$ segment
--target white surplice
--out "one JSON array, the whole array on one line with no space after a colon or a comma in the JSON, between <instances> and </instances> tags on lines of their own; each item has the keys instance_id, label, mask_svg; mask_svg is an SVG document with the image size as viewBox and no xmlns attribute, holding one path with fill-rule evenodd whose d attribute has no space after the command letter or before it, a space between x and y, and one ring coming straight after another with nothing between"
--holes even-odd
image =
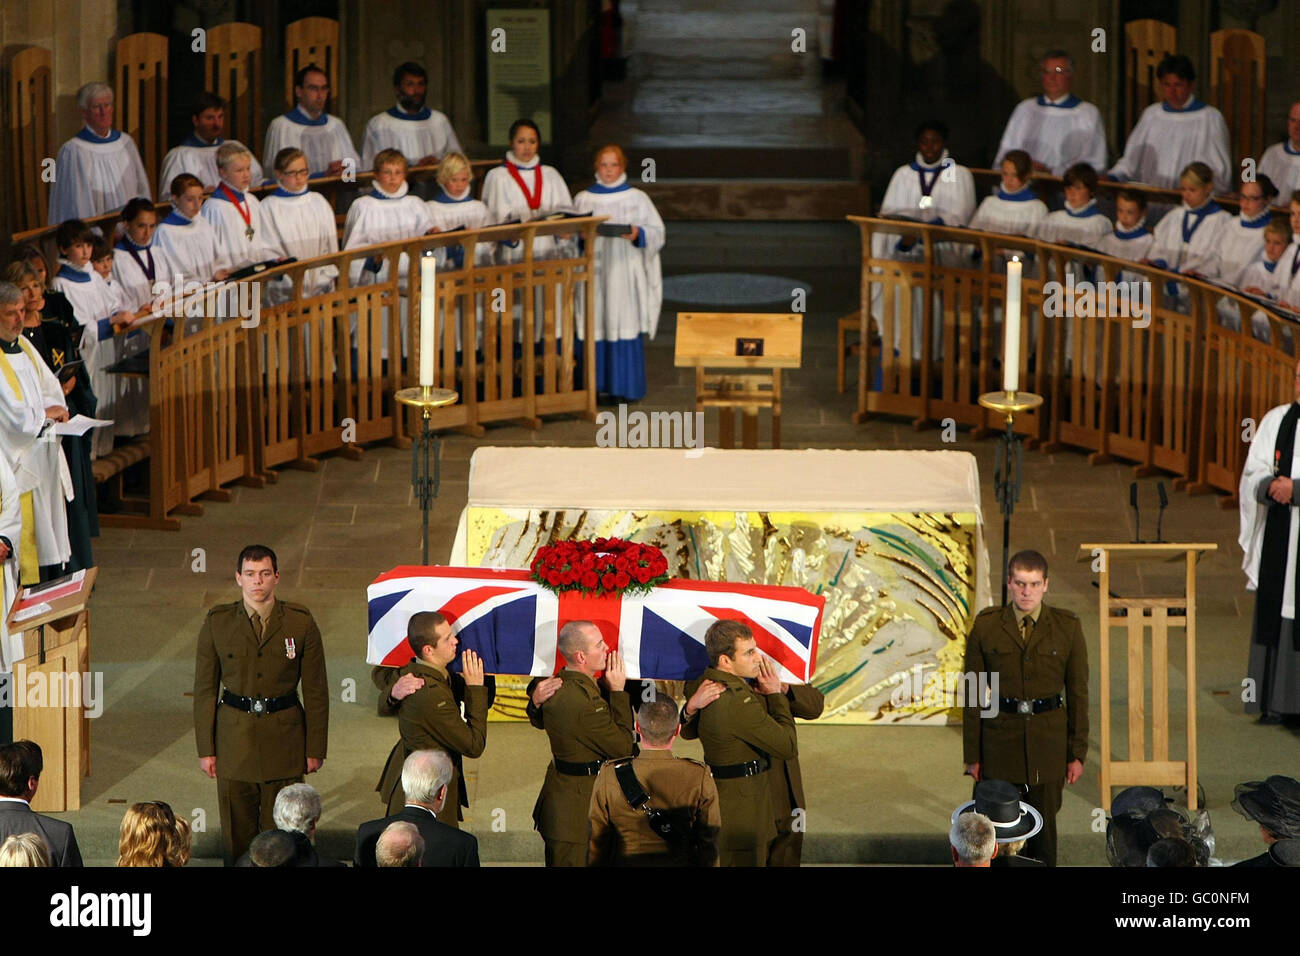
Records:
<instances>
[{"instance_id":1,"label":"white surplice","mask_svg":"<svg viewBox=\"0 0 1300 956\"><path fill-rule=\"evenodd\" d=\"M1087 163L1099 173L1105 170L1107 145L1099 111L1096 106L1070 93L1056 101L1048 100L1044 94L1026 99L1017 105L1008 122L997 150L994 168L998 168L1006 152L1022 148L1035 161L1048 167L1054 176L1061 177L1069 166L1081 162Z\"/></svg>"},{"instance_id":2,"label":"white surplice","mask_svg":"<svg viewBox=\"0 0 1300 956\"><path fill-rule=\"evenodd\" d=\"M3 574L3 602L0 608L0 673L10 673L15 662L22 658L24 649L20 640L21 630L16 631L12 637L6 623L19 586L20 568L19 550L22 532L22 512L16 477L6 454L0 454L0 535L8 540L10 548L9 556L0 564Z\"/></svg>"},{"instance_id":3,"label":"white surplice","mask_svg":"<svg viewBox=\"0 0 1300 956\"><path fill-rule=\"evenodd\" d=\"M49 193L48 224L55 225L67 220L91 218L120 209L130 200L139 197L152 199L152 191L136 145L130 135L112 129L107 137L100 137L85 127L59 149L54 166L55 178Z\"/></svg>"},{"instance_id":4,"label":"white surplice","mask_svg":"<svg viewBox=\"0 0 1300 956\"><path fill-rule=\"evenodd\" d=\"M415 113L409 113L395 106L370 118L364 131L361 154L362 170L372 170L376 153L389 148L396 149L403 153L410 165L416 165L419 160L430 155L441 158L451 152L464 152L447 117L442 113L427 107Z\"/></svg>"},{"instance_id":5,"label":"white surplice","mask_svg":"<svg viewBox=\"0 0 1300 956\"><path fill-rule=\"evenodd\" d=\"M1180 172L1189 164L1198 161L1206 163L1213 172L1215 191L1220 194L1230 192L1234 187L1233 164L1230 157L1229 138L1226 123L1219 110L1193 97L1182 109L1174 110L1162 102L1147 107L1128 136L1123 157L1110 169L1110 174L1121 181L1132 181L1166 189L1178 189Z\"/></svg>"},{"instance_id":6,"label":"white surplice","mask_svg":"<svg viewBox=\"0 0 1300 956\"><path fill-rule=\"evenodd\" d=\"M164 158L159 177L159 192L165 195L170 189L172 181L181 174L195 175L202 183L205 189L213 189L220 183L220 176L216 161L218 148L228 141L219 137L211 143L204 141L194 133L181 144L169 151ZM263 168L257 158L250 155L251 182L253 186L261 185L265 180Z\"/></svg>"},{"instance_id":7,"label":"white surplice","mask_svg":"<svg viewBox=\"0 0 1300 956\"><path fill-rule=\"evenodd\" d=\"M273 171L275 158L280 150L290 147L301 149L306 156L310 177L322 176L333 162L351 160L355 171L359 171L363 168L347 128L338 117L323 113L313 121L296 106L289 111L271 121L264 139L263 168Z\"/></svg>"},{"instance_id":8,"label":"white surplice","mask_svg":"<svg viewBox=\"0 0 1300 956\"><path fill-rule=\"evenodd\" d=\"M537 171L540 161L535 157L529 165L521 165L511 151L506 153L506 162L514 165L529 195L517 183L506 165L495 167L486 174L482 189L482 200L487 207L494 223L504 223L511 220L527 222L554 211L571 211L573 207L571 195L563 178L554 167L541 165L541 195L535 209L529 202L529 196L535 196ZM546 236L534 239L533 258L564 258L573 253L573 240L565 241ZM505 265L523 260L523 240L498 245L497 260Z\"/></svg>"},{"instance_id":9,"label":"white surplice","mask_svg":"<svg viewBox=\"0 0 1300 956\"><path fill-rule=\"evenodd\" d=\"M1278 204L1286 205L1292 192L1300 189L1300 150L1293 149L1289 139L1269 146L1265 151L1258 164L1258 173L1267 175L1279 191Z\"/></svg>"},{"instance_id":10,"label":"white surplice","mask_svg":"<svg viewBox=\"0 0 1300 956\"><path fill-rule=\"evenodd\" d=\"M62 261L51 286L66 296L82 329L79 350L91 380L91 386L98 401L97 418L114 419L117 413L116 398L118 388L115 375L107 372L107 367L118 360L110 318L121 308L118 296L89 264L81 269ZM114 428L105 426L92 431L92 457L97 458L109 453L113 445Z\"/></svg>"},{"instance_id":11,"label":"white surplice","mask_svg":"<svg viewBox=\"0 0 1300 956\"><path fill-rule=\"evenodd\" d=\"M333 209L323 195L306 189L298 193L292 193L281 187L261 199L261 218L267 232L267 243L276 257L292 257L301 261L338 252L338 240ZM308 270L303 277L302 297L317 296L331 291L338 276L338 268L332 264ZM272 303L287 302L292 292L291 281L286 277L268 282L268 296Z\"/></svg>"}]
</instances>

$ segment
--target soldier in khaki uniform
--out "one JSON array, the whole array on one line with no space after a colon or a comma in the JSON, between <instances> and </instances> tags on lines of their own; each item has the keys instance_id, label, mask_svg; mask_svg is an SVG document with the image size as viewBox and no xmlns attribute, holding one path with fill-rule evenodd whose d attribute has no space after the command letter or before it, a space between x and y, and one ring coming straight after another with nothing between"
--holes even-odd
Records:
<instances>
[{"instance_id":1,"label":"soldier in khaki uniform","mask_svg":"<svg viewBox=\"0 0 1300 956\"><path fill-rule=\"evenodd\" d=\"M616 865L718 866L717 837L721 821L717 788L706 764L673 755L671 747L680 727L677 704L669 697L660 694L639 708L636 727L641 739L641 751L638 757L605 763L596 778L591 801L587 866ZM617 767L627 762L646 795L647 807L663 813L675 831L671 843L653 829L647 811L633 807L618 780Z\"/></svg>"},{"instance_id":2,"label":"soldier in khaki uniform","mask_svg":"<svg viewBox=\"0 0 1300 956\"><path fill-rule=\"evenodd\" d=\"M978 702L964 701L963 735L965 771L977 780L992 778L1029 786L1025 801L1041 813L1044 825L1038 836L1028 842L1026 854L1053 867L1056 863L1056 815L1062 804L1063 785L1081 779L1088 740L1087 650L1079 619L1074 613L1042 604L1048 587L1047 560L1036 551L1021 551L1012 557L1007 568L1011 605L984 609L977 617L967 641L964 667L967 674L988 673L998 701L998 714L982 718Z\"/></svg>"},{"instance_id":3,"label":"soldier in khaki uniform","mask_svg":"<svg viewBox=\"0 0 1300 956\"><path fill-rule=\"evenodd\" d=\"M712 665L702 673L701 681L721 685L698 714L698 733L720 794L722 822L720 845L721 864L725 866L765 866L777 832L770 777L774 761L791 760L798 754L794 721L775 668L759 652L749 627L739 622L720 620L711 625L705 635L705 647ZM746 680L757 678L757 689L751 688Z\"/></svg>"},{"instance_id":4,"label":"soldier in khaki uniform","mask_svg":"<svg viewBox=\"0 0 1300 956\"><path fill-rule=\"evenodd\" d=\"M417 656L398 673L403 677L408 674L423 679L423 686L402 699L397 711L400 737L390 754L377 788L386 803L389 816L398 812L405 806L405 795L401 786L401 770L406 757L418 750L440 750L449 754L453 765L453 774L447 792L458 795L458 799L445 801L438 815L440 822L455 827L462 818L460 807L468 807L467 793L463 777L463 757L478 758L484 751L486 742L488 703L482 660L473 650L465 650L462 662L465 686L465 719L461 718L460 707L452 689L448 665L456 658L458 641L446 619L439 612L421 612L412 616L408 623L408 642Z\"/></svg>"},{"instance_id":5,"label":"soldier in khaki uniform","mask_svg":"<svg viewBox=\"0 0 1300 956\"><path fill-rule=\"evenodd\" d=\"M545 842L546 866L586 866L588 846L588 817L595 778L604 761L634 754L634 722L629 697L625 690L626 675L620 655L609 653L597 627L589 622L574 621L561 628L557 641L567 665L559 675L558 689L540 706L529 704L530 722L547 732L553 756L534 810L534 821ZM604 698L593 675L604 670L609 699ZM554 686L554 679L548 679L547 686Z\"/></svg>"},{"instance_id":6,"label":"soldier in khaki uniform","mask_svg":"<svg viewBox=\"0 0 1300 956\"><path fill-rule=\"evenodd\" d=\"M194 686L195 736L201 771L217 779L224 852L227 865L246 852L254 836L273 827L274 800L280 789L320 769L326 755L329 697L321 635L308 608L274 598L279 578L275 553L264 546L252 545L240 552L236 577L243 599L211 609L198 636ZM300 703L296 690L301 680L303 699Z\"/></svg>"},{"instance_id":7,"label":"soldier in khaki uniform","mask_svg":"<svg viewBox=\"0 0 1300 956\"><path fill-rule=\"evenodd\" d=\"M777 835L770 846L766 866L800 866L806 816L806 803L798 754L788 760L772 757L770 771L767 775L771 785L774 819ZM683 739L697 739L699 711L718 697L724 688L716 682L699 678L687 683L685 690L688 700L682 715ZM789 684L782 682L779 691L787 700L792 717L810 720L820 717L824 709L825 699L823 694L810 684ZM766 706L767 698L762 696L758 699Z\"/></svg>"}]
</instances>

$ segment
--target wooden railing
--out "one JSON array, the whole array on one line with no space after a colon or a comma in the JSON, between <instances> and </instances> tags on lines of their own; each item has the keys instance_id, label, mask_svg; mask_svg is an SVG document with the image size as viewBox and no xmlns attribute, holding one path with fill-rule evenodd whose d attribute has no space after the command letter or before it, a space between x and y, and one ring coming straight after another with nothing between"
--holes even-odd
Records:
<instances>
[{"instance_id":1,"label":"wooden railing","mask_svg":"<svg viewBox=\"0 0 1300 956\"><path fill-rule=\"evenodd\" d=\"M1141 193L1150 205L1178 206L1183 200L1178 190L1166 189L1133 182L1115 182L1102 180L1098 185L1097 196L1100 202L1113 208L1116 195L1120 190L1131 189ZM1047 202L1050 208L1059 208L1059 203L1053 204L1053 200L1063 200L1064 186L1062 178L1035 171L1030 178L1030 183L1037 196ZM985 189L996 188L1000 183L1000 173L994 169L970 168L977 187L977 198L985 195ZM1218 195L1213 198L1224 209L1235 216L1240 211L1238 198L1234 195ZM1281 204L1271 209L1277 215L1284 216L1288 214L1288 195L1280 195L1275 201Z\"/></svg>"},{"instance_id":2,"label":"wooden railing","mask_svg":"<svg viewBox=\"0 0 1300 956\"><path fill-rule=\"evenodd\" d=\"M419 361L420 253L427 248L464 246L465 267L437 272L439 320L435 346L436 385L460 391L459 403L432 412L431 427L481 434L485 423L515 420L540 428L542 414L575 413L595 419L594 287L591 281L597 217L458 232L362 248L278 267L249 280L207 289L167 308L173 320L150 322L150 490L147 514L113 516L110 525L178 529L177 515L202 514L200 499L228 500L231 481L257 486L275 479L274 466L317 468L316 456L340 450L357 457L365 444L383 441L403 447L420 424L415 415L404 416L392 395L398 388L416 384ZM474 266L475 243L519 242L524 259L513 265ZM582 252L566 259L532 259L536 238L572 235L582 239ZM321 295L301 297L306 273L329 265L339 270L336 289ZM288 285L288 301L260 307L256 316L221 318L258 300L272 281ZM350 266L369 257L389 264L385 281L362 285L350 282ZM408 319L404 342L399 319L405 302ZM403 254L411 264L405 280L398 273ZM202 318L183 318L186 309L201 309Z\"/></svg>"},{"instance_id":3,"label":"wooden railing","mask_svg":"<svg viewBox=\"0 0 1300 956\"><path fill-rule=\"evenodd\" d=\"M1211 283L1071 247L983 232L851 215L863 239L857 423L877 414L907 415L920 427L950 418L986 436L1004 426L977 403L979 394L1001 388L1001 311L1005 297L1005 272L996 250L1011 248L1028 255L1022 289L1021 388L1045 396L1043 407L1016 420L1016 430L1049 450L1067 445L1091 451L1094 463L1119 458L1135 463L1140 473L1167 472L1176 476L1175 487L1195 492L1224 491L1232 505L1250 437L1248 420L1257 423L1269 408L1292 399L1295 360L1291 334L1300 331L1300 316ZM901 236L916 241L909 260L886 258ZM1271 345L1252 335L1252 316L1264 315L1271 330ZM1176 280L1187 291L1177 299L1165 295L1167 283ZM1241 332L1222 324L1223 312L1240 317ZM1113 297L1119 291L1137 291L1138 304ZM1098 294L1092 309L1082 297L1087 290ZM882 237L873 256L872 238Z\"/></svg>"}]
</instances>

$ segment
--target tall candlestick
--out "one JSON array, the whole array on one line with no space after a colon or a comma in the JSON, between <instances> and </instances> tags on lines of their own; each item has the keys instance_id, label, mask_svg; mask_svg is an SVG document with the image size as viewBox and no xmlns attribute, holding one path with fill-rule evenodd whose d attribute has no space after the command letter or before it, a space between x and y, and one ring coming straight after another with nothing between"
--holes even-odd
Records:
<instances>
[{"instance_id":1,"label":"tall candlestick","mask_svg":"<svg viewBox=\"0 0 1300 956\"><path fill-rule=\"evenodd\" d=\"M432 387L434 383L434 346L436 305L436 261L434 249L424 251L421 257L420 339L419 386L424 387Z\"/></svg>"},{"instance_id":2,"label":"tall candlestick","mask_svg":"<svg viewBox=\"0 0 1300 956\"><path fill-rule=\"evenodd\" d=\"M1003 390L1007 392L1016 392L1019 386L1020 345L1021 341L1021 285L1022 265L1018 257L1014 257L1007 263L1007 287L1004 322Z\"/></svg>"}]
</instances>

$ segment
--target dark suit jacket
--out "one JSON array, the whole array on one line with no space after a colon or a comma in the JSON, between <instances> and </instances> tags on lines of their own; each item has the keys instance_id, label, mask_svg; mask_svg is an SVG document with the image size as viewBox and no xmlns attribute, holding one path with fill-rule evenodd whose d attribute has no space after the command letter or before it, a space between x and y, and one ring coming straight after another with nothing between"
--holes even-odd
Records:
<instances>
[{"instance_id":1,"label":"dark suit jacket","mask_svg":"<svg viewBox=\"0 0 1300 956\"><path fill-rule=\"evenodd\" d=\"M480 866L477 840L473 835L439 822L431 812L419 807L408 805L396 814L364 823L358 828L354 866L365 868L376 868L375 849L379 836L390 823L401 821L411 822L417 826L425 842L425 852L421 863L425 867L476 867Z\"/></svg>"},{"instance_id":2,"label":"dark suit jacket","mask_svg":"<svg viewBox=\"0 0 1300 956\"><path fill-rule=\"evenodd\" d=\"M42 837L50 851L52 865L56 867L82 867L83 863L72 825L31 811L29 804L0 799L0 842L12 835L34 833Z\"/></svg>"}]
</instances>

